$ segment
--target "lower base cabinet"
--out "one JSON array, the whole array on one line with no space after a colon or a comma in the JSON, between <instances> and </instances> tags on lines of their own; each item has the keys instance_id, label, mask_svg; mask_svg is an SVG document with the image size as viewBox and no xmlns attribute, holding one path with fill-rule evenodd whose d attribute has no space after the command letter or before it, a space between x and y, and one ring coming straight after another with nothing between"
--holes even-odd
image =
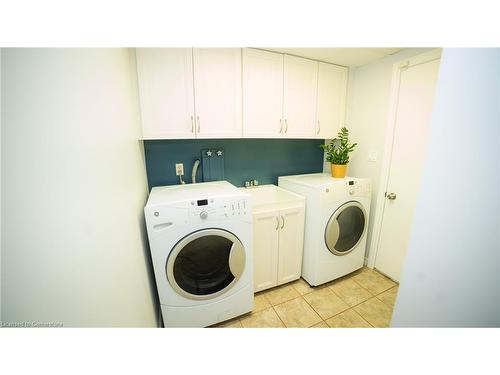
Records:
<instances>
[{"instance_id":1,"label":"lower base cabinet","mask_svg":"<svg viewBox=\"0 0 500 375\"><path fill-rule=\"evenodd\" d=\"M303 248L304 228L305 206L304 202L295 203L276 210L269 210L257 211L253 213L254 229L254 247L253 251L254 267L254 291L257 292L298 279L301 275Z\"/></svg>"}]
</instances>

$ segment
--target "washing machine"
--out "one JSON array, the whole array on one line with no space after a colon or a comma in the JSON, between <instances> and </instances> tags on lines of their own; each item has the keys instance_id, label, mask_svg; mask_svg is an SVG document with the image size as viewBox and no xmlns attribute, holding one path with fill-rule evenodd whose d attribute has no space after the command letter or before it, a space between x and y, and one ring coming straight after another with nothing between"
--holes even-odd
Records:
<instances>
[{"instance_id":1,"label":"washing machine","mask_svg":"<svg viewBox=\"0 0 500 375\"><path fill-rule=\"evenodd\" d=\"M204 327L250 312L253 308L252 213L250 196L226 181L158 187L152 188L144 211L156 283L165 327Z\"/></svg>"},{"instance_id":2,"label":"washing machine","mask_svg":"<svg viewBox=\"0 0 500 375\"><path fill-rule=\"evenodd\" d=\"M334 178L327 174L311 174L279 177L279 186L306 197L306 207L303 262L302 267L302 276L310 285L315 286L328 282L343 276L363 267L365 255L367 230L371 197L371 184L369 179L364 179L347 177L342 179Z\"/></svg>"}]
</instances>

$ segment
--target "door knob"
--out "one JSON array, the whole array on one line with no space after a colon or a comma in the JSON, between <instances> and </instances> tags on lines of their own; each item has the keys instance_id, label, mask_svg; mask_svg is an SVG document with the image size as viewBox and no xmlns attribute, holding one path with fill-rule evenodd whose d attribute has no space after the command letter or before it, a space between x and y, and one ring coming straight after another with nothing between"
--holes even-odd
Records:
<instances>
[{"instance_id":1,"label":"door knob","mask_svg":"<svg viewBox=\"0 0 500 375\"><path fill-rule=\"evenodd\" d=\"M388 195L387 193L387 198L390 200L395 200L397 196L395 193L389 193Z\"/></svg>"}]
</instances>

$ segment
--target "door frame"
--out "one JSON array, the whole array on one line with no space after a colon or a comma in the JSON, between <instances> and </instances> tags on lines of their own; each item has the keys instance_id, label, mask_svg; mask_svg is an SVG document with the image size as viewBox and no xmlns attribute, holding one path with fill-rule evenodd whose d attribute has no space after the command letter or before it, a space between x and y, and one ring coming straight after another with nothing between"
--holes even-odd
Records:
<instances>
[{"instance_id":1,"label":"door frame","mask_svg":"<svg viewBox=\"0 0 500 375\"><path fill-rule=\"evenodd\" d=\"M388 118L385 137L383 159L380 175L380 179L376 201L376 210L374 214L372 233L368 258L367 267L374 269L375 263L379 248L379 243L382 226L385 204L385 195L389 180L390 169L392 158L392 154L394 143L394 137L398 105L399 91L402 72L411 67L440 59L442 50L439 48L396 62L393 66L390 94Z\"/></svg>"}]
</instances>

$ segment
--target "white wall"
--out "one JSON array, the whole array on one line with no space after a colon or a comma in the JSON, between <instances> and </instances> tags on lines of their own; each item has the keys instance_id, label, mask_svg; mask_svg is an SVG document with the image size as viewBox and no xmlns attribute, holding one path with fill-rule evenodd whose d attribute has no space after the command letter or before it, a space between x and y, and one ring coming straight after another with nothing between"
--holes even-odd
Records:
<instances>
[{"instance_id":1,"label":"white wall","mask_svg":"<svg viewBox=\"0 0 500 375\"><path fill-rule=\"evenodd\" d=\"M147 196L147 185L141 145L138 101L134 84L134 71L128 49L4 49L2 65L2 251L2 319L7 322L22 321L60 322L67 326L157 326L156 293L151 275L149 252L145 244L142 210Z\"/></svg>"},{"instance_id":2,"label":"white wall","mask_svg":"<svg viewBox=\"0 0 500 375\"><path fill-rule=\"evenodd\" d=\"M380 177L386 130L388 123L393 65L399 61L430 50L413 48L404 50L398 53L376 61L366 65L351 69L349 76L346 118L346 126L349 130L352 141L358 143L356 150L351 154L348 169L348 176L370 178L372 182L372 195L369 224L367 235L367 258L371 247L372 229L375 215L378 208L376 202L377 195L379 191ZM376 162L368 162L368 155L370 151L375 151L378 157ZM329 173L330 165L326 162L324 171Z\"/></svg>"},{"instance_id":3,"label":"white wall","mask_svg":"<svg viewBox=\"0 0 500 375\"><path fill-rule=\"evenodd\" d=\"M433 327L437 326L470 327L500 326L500 269L499 206L500 183L499 143L500 66L498 49L444 49L442 57L422 182L421 193L417 203L411 237L392 323L395 327Z\"/></svg>"}]
</instances>

